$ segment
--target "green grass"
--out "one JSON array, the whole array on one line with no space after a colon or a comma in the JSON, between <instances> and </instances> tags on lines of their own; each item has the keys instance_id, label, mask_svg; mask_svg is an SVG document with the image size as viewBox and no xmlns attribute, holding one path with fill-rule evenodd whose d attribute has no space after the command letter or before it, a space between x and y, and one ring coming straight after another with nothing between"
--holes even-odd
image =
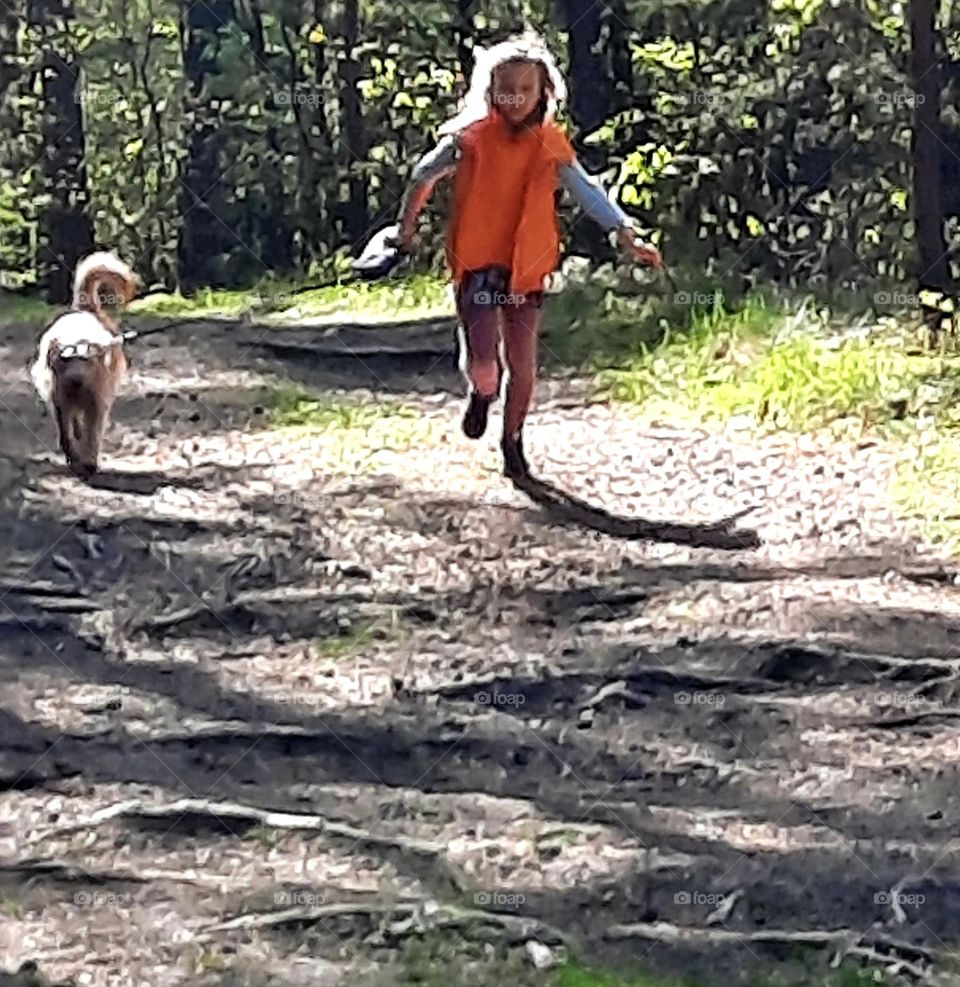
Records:
<instances>
[{"instance_id":1,"label":"green grass","mask_svg":"<svg viewBox=\"0 0 960 987\"><path fill-rule=\"evenodd\" d=\"M391 402L367 402L331 399L328 395L316 395L295 386L282 386L268 392L264 401L268 427L322 437L316 446L313 462L315 469L345 469L354 473L370 473L382 468L395 469L397 456L405 456L436 441L434 432L438 425L408 406Z\"/></svg>"},{"instance_id":2,"label":"green grass","mask_svg":"<svg viewBox=\"0 0 960 987\"><path fill-rule=\"evenodd\" d=\"M861 432L875 428L902 437L919 422L950 430L960 425L960 357L921 350L910 333L876 328L857 333L809 308L790 313L759 298L749 298L740 310L727 311L721 306L696 315L689 333L672 333L619 368L601 372L601 385L612 399L636 404L646 415L720 422L746 415L754 425L801 432L836 426Z\"/></svg>"},{"instance_id":3,"label":"green grass","mask_svg":"<svg viewBox=\"0 0 960 987\"><path fill-rule=\"evenodd\" d=\"M902 461L898 464L893 490L893 500L900 515L914 520L923 536L931 544L941 546L953 555L960 555L960 502L957 495L960 475L960 444L957 437L950 435L938 435L934 432L925 442L922 436L906 448Z\"/></svg>"},{"instance_id":4,"label":"green grass","mask_svg":"<svg viewBox=\"0 0 960 987\"><path fill-rule=\"evenodd\" d=\"M378 633L379 629L377 625L369 623L351 629L345 633L325 638L315 639L312 646L313 653L319 658L333 660L340 660L357 655L378 639Z\"/></svg>"},{"instance_id":5,"label":"green grass","mask_svg":"<svg viewBox=\"0 0 960 987\"><path fill-rule=\"evenodd\" d=\"M22 325L39 326L51 320L57 309L36 297L4 292L0 291L0 326L7 325Z\"/></svg>"},{"instance_id":6,"label":"green grass","mask_svg":"<svg viewBox=\"0 0 960 987\"><path fill-rule=\"evenodd\" d=\"M411 320L452 314L453 309L446 282L433 276L419 275L405 279L337 284L305 291L290 283L268 281L251 289L231 291L204 290L189 298L176 294L153 293L135 301L128 310L134 314L184 318L256 316L279 321L322 318L378 320Z\"/></svg>"},{"instance_id":7,"label":"green grass","mask_svg":"<svg viewBox=\"0 0 960 987\"><path fill-rule=\"evenodd\" d=\"M268 280L249 289L237 290L204 289L189 298L177 293L155 292L135 300L126 311L131 315L177 318L235 318L247 317L281 321L316 319L378 321L401 321L450 316L454 310L447 280L431 275L416 275L408 278L369 283L360 281L330 285L305 291L295 283ZM52 306L38 297L0 291L0 325L40 325L50 320L61 307Z\"/></svg>"},{"instance_id":8,"label":"green grass","mask_svg":"<svg viewBox=\"0 0 960 987\"><path fill-rule=\"evenodd\" d=\"M690 981L683 981L643 972L621 974L598 970L571 963L561 967L549 982L548 987L698 987ZM803 977L803 987L881 987L886 981L880 971L854 967L846 967L838 970L817 970L795 971ZM752 987L778 987L782 984L798 984L797 978L754 981Z\"/></svg>"},{"instance_id":9,"label":"green grass","mask_svg":"<svg viewBox=\"0 0 960 987\"><path fill-rule=\"evenodd\" d=\"M550 987L692 987L692 985L684 985L681 981L666 979L639 973L623 976L571 964L561 968L550 983Z\"/></svg>"},{"instance_id":10,"label":"green grass","mask_svg":"<svg viewBox=\"0 0 960 987\"><path fill-rule=\"evenodd\" d=\"M271 391L267 396L266 405L270 422L275 428L302 428L321 431L368 431L377 424L386 421L411 425L420 419L416 411L403 405L387 402L368 404L357 402L332 400L326 397L314 395L296 386L284 386Z\"/></svg>"}]
</instances>

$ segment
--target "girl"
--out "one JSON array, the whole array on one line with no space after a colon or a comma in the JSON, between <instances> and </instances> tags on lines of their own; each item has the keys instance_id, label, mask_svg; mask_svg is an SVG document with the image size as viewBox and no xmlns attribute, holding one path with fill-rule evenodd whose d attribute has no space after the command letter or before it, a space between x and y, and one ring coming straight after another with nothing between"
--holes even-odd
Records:
<instances>
[{"instance_id":1,"label":"girl","mask_svg":"<svg viewBox=\"0 0 960 987\"><path fill-rule=\"evenodd\" d=\"M607 199L599 185L581 167L563 130L553 121L558 104L565 98L565 86L553 59L539 41L510 40L488 50L478 49L470 86L462 111L441 128L442 142L417 164L402 204L399 225L400 247L408 252L413 248L417 218L439 180L454 176L453 212L447 240L447 255L455 283L458 311L464 332L461 338L461 358L470 391L462 429L470 439L479 439L486 430L489 407L499 393L502 355L508 372L502 445L504 474L513 479L525 478L529 469L523 452L522 431L536 382L538 337L541 325L544 279L555 269L560 254L554 195L560 181L589 215L609 231L617 230L620 245L638 261L662 268L659 251L638 241L626 213Z\"/></svg>"}]
</instances>

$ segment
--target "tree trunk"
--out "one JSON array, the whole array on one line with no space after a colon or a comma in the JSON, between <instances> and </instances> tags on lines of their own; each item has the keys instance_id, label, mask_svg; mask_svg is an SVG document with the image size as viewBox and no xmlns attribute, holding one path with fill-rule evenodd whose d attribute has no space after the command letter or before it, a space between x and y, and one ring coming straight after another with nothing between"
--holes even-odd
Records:
<instances>
[{"instance_id":1,"label":"tree trunk","mask_svg":"<svg viewBox=\"0 0 960 987\"><path fill-rule=\"evenodd\" d=\"M473 63L472 45L475 33L474 16L477 5L477 0L457 0L456 30L458 58L460 70L465 84L469 81Z\"/></svg>"},{"instance_id":2,"label":"tree trunk","mask_svg":"<svg viewBox=\"0 0 960 987\"><path fill-rule=\"evenodd\" d=\"M52 304L64 304L71 299L73 273L78 261L94 247L94 229L88 213L88 187L85 160L85 145L79 65L69 43L72 14L70 6L57 0L34 0L28 6L28 21L37 32L42 48L40 64L42 99L41 133L44 151L42 169L48 203L40 217L41 256L40 261L40 279Z\"/></svg>"},{"instance_id":3,"label":"tree trunk","mask_svg":"<svg viewBox=\"0 0 960 987\"><path fill-rule=\"evenodd\" d=\"M359 0L344 0L341 33L343 49L338 62L342 132L343 162L348 176L348 199L344 212L345 232L354 244L364 237L367 228L368 204L367 185L362 173L362 166L366 160L367 148L360 96L357 86L361 72L354 50L360 38Z\"/></svg>"},{"instance_id":4,"label":"tree trunk","mask_svg":"<svg viewBox=\"0 0 960 987\"><path fill-rule=\"evenodd\" d=\"M11 6L2 5L0 9L0 102L2 102L8 89L18 81L22 73L19 58L19 33L21 22L20 14Z\"/></svg>"},{"instance_id":5,"label":"tree trunk","mask_svg":"<svg viewBox=\"0 0 960 987\"><path fill-rule=\"evenodd\" d=\"M606 70L604 54L600 47L601 31L608 13L606 4L598 0L559 0L561 21L568 33L570 104L571 116L583 136L595 130L603 123L611 108L612 89L611 80Z\"/></svg>"},{"instance_id":6,"label":"tree trunk","mask_svg":"<svg viewBox=\"0 0 960 987\"><path fill-rule=\"evenodd\" d=\"M208 76L218 76L222 71L219 63L221 40L235 19L232 0L182 0L180 32L185 79L185 116L188 123L187 154L181 166L181 228L178 253L179 278L183 291L188 294L201 285L223 284L227 275L224 259L238 244L227 219L224 183L218 180L228 166L226 140L220 123L218 110L212 105L205 83Z\"/></svg>"},{"instance_id":7,"label":"tree trunk","mask_svg":"<svg viewBox=\"0 0 960 987\"><path fill-rule=\"evenodd\" d=\"M940 76L937 66L937 41L934 0L911 0L909 14L912 46L910 71L914 93L913 129L912 142L914 213L916 225L919 263L918 280L920 287L947 291L950 278L947 260L940 192Z\"/></svg>"},{"instance_id":8,"label":"tree trunk","mask_svg":"<svg viewBox=\"0 0 960 987\"><path fill-rule=\"evenodd\" d=\"M588 171L596 172L604 167L607 157L607 150L584 145L584 138L601 126L612 109L613 86L601 45L601 35L608 9L603 0L557 0L560 23L568 32L569 88L569 110L576 129L573 144ZM585 220L574 225L570 245L572 251L586 254L598 260L610 257L610 248L602 231L595 223Z\"/></svg>"}]
</instances>

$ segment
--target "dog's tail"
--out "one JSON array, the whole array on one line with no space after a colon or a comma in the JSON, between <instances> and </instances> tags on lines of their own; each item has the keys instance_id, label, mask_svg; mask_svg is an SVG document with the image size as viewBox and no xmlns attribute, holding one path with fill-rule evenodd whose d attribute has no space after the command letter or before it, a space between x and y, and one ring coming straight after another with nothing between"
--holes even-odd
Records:
<instances>
[{"instance_id":1,"label":"dog's tail","mask_svg":"<svg viewBox=\"0 0 960 987\"><path fill-rule=\"evenodd\" d=\"M74 280L73 309L90 312L107 325L115 329L112 318L104 311L103 300L119 309L133 301L139 286L139 280L132 270L115 254L108 252L96 252L84 258L77 267Z\"/></svg>"}]
</instances>

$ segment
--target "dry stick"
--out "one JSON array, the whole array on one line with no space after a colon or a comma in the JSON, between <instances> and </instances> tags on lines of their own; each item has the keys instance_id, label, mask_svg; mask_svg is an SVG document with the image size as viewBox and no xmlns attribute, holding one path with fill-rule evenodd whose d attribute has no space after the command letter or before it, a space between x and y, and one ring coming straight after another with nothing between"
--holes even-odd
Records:
<instances>
[{"instance_id":1,"label":"dry stick","mask_svg":"<svg viewBox=\"0 0 960 987\"><path fill-rule=\"evenodd\" d=\"M398 836L382 836L344 824L332 822L318 815L276 812L229 802L216 802L203 799L182 799L171 803L152 804L137 800L122 802L97 811L85 819L62 827L52 827L35 839L34 844L51 836L60 837L75 831L86 830L118 817L134 815L152 818L178 817L191 813L242 819L275 829L304 830L345 838L372 846L383 846L429 857L441 857L445 851L444 844Z\"/></svg>"},{"instance_id":2,"label":"dry stick","mask_svg":"<svg viewBox=\"0 0 960 987\"><path fill-rule=\"evenodd\" d=\"M725 929L710 929L698 927L683 927L667 922L637 923L612 926L605 931L605 938L612 939L642 938L669 944L689 944L698 942L707 944L744 943L802 943L814 945L835 945L848 954L873 955L890 964L898 964L921 978L927 976L920 968L898 956L886 957L863 942L865 935L849 929L827 930L783 930L767 929L741 932ZM889 949L913 953L932 963L936 958L935 954L926 948L878 936L874 942Z\"/></svg>"},{"instance_id":3,"label":"dry stick","mask_svg":"<svg viewBox=\"0 0 960 987\"><path fill-rule=\"evenodd\" d=\"M0 864L0 872L10 872L29 871L41 874L54 874L64 881L84 881L96 885L115 883L145 884L154 881L166 881L218 889L226 882L220 877L184 871L140 867L134 868L90 869L61 858L29 858Z\"/></svg>"},{"instance_id":4,"label":"dry stick","mask_svg":"<svg viewBox=\"0 0 960 987\"><path fill-rule=\"evenodd\" d=\"M639 706L646 706L646 700L638 694L631 691L624 680L618 680L606 684L597 690L594 695L585 701L581 707L581 712L599 707L609 698L619 698Z\"/></svg>"},{"instance_id":5,"label":"dry stick","mask_svg":"<svg viewBox=\"0 0 960 987\"><path fill-rule=\"evenodd\" d=\"M474 925L483 922L491 922L522 938L550 938L565 945L569 945L569 936L561 930L536 918L437 903L428 913L425 909L426 900L408 901L390 904L375 902L339 902L310 907L285 909L281 911L261 913L246 913L229 920L208 926L201 935L191 940L191 944L202 944L214 940L213 933L247 929L264 929L296 923L316 923L328 918L343 915L390 915L411 917L421 913L432 922L446 926Z\"/></svg>"}]
</instances>

